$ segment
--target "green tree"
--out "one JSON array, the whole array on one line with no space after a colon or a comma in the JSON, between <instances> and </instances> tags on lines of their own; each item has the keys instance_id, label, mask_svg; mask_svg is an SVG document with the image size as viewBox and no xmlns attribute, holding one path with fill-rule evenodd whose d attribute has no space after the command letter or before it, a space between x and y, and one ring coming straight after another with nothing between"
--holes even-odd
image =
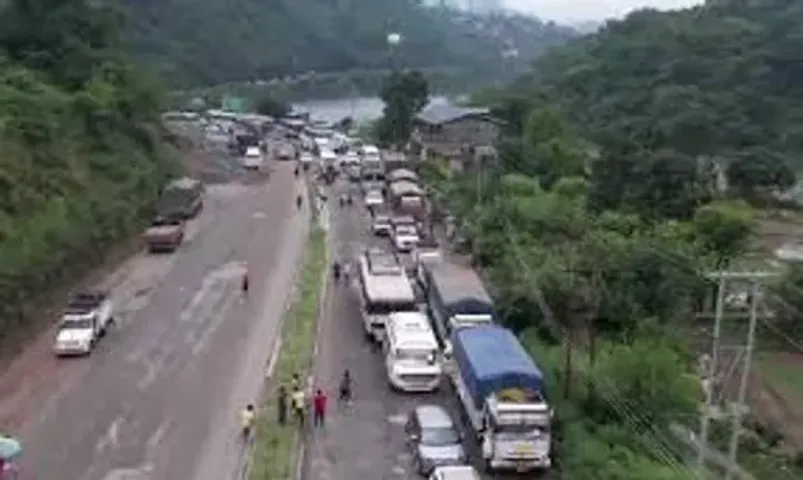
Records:
<instances>
[{"instance_id":1,"label":"green tree","mask_svg":"<svg viewBox=\"0 0 803 480\"><path fill-rule=\"evenodd\" d=\"M420 71L408 71L406 72L394 72L389 76L380 92L380 97L385 104L382 117L379 122L378 129L379 140L383 144L401 146L407 143L412 130L413 117L427 104L429 97L429 88L426 80Z\"/></svg>"},{"instance_id":2,"label":"green tree","mask_svg":"<svg viewBox=\"0 0 803 480\"><path fill-rule=\"evenodd\" d=\"M703 206L695 212L693 223L694 228L703 243L717 260L717 268L722 268L731 260L746 252L755 226L755 214L751 207L742 201L722 201Z\"/></svg>"},{"instance_id":3,"label":"green tree","mask_svg":"<svg viewBox=\"0 0 803 480\"><path fill-rule=\"evenodd\" d=\"M727 176L729 185L742 195L753 197L767 195L777 191L782 192L795 184L795 175L785 158L781 155L764 148L753 148L734 156L727 168Z\"/></svg>"},{"instance_id":4,"label":"green tree","mask_svg":"<svg viewBox=\"0 0 803 480\"><path fill-rule=\"evenodd\" d=\"M259 114L279 118L285 116L291 110L291 106L286 102L277 99L272 96L266 95L259 99L256 104L256 110Z\"/></svg>"}]
</instances>

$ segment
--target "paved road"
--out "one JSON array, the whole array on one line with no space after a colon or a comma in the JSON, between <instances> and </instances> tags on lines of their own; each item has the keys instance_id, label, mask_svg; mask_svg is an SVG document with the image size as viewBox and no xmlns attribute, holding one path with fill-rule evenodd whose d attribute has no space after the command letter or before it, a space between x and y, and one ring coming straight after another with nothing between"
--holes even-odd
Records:
<instances>
[{"instance_id":1,"label":"paved road","mask_svg":"<svg viewBox=\"0 0 803 480\"><path fill-rule=\"evenodd\" d=\"M326 430L309 433L302 478L308 480L343 480L362 479L369 480L411 479L418 478L411 469L411 457L405 448L403 426L406 414L420 403L438 403L450 409L455 418L459 418L458 408L449 388L444 388L436 394L397 394L388 387L382 357L364 340L356 285L334 285L330 288L324 313L315 373L316 383L334 395L344 368L349 368L355 377L355 403L349 408L332 408ZM382 243L368 234L369 220L365 211L357 204L350 209L341 209L333 203L332 226L329 239L331 251L340 259L353 258L368 244ZM342 191L344 187L341 183L338 188Z\"/></svg>"},{"instance_id":2,"label":"paved road","mask_svg":"<svg viewBox=\"0 0 803 480\"><path fill-rule=\"evenodd\" d=\"M231 478L241 460L237 434L237 410L257 395L281 317L289 294L307 223L304 214L295 213L294 196L298 187L290 164L275 163L270 181L247 181L210 186L204 211L191 225L186 244L175 255L137 255L106 278L102 285L112 288L114 298L120 307L119 324L88 359L54 359L49 351L53 332L42 336L3 372L0 378L0 424L21 434L26 450L21 462L25 479L116 480L225 480ZM247 263L253 283L251 297L243 300L238 289Z\"/></svg>"}]
</instances>

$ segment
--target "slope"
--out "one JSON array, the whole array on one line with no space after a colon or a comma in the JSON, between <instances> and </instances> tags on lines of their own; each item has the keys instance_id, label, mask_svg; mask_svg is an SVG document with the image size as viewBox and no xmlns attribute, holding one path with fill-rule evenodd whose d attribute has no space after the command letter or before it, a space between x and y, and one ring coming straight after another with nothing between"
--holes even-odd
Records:
<instances>
[{"instance_id":1,"label":"slope","mask_svg":"<svg viewBox=\"0 0 803 480\"><path fill-rule=\"evenodd\" d=\"M562 43L574 34L572 30L520 16L496 16L490 19L467 15L453 10L428 8L417 5L413 0L242 0L236 3L219 0L122 0L123 9L128 15L128 37L139 57L177 85L189 86L269 78L308 71L340 71L355 68L387 68L392 62L386 35L397 31L405 38L392 57L410 67L476 65L497 59L514 42L522 53L520 61L525 62L548 46Z\"/></svg>"}]
</instances>

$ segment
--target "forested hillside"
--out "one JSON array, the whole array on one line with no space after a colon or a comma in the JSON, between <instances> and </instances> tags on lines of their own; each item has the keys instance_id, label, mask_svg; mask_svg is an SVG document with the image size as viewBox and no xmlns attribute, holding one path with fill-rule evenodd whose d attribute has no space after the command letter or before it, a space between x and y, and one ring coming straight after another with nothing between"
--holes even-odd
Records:
<instances>
[{"instance_id":1,"label":"forested hillside","mask_svg":"<svg viewBox=\"0 0 803 480\"><path fill-rule=\"evenodd\" d=\"M49 2L10 1L0 11L0 193L0 340L18 331L53 287L78 276L103 259L109 248L135 232L166 177L177 167L169 158L159 127L160 101L150 83L130 64L120 46L121 17L80 0Z\"/></svg>"},{"instance_id":2,"label":"forested hillside","mask_svg":"<svg viewBox=\"0 0 803 480\"><path fill-rule=\"evenodd\" d=\"M520 51L519 61L526 62L549 46L562 43L575 32L520 16L472 17L455 11L432 9L420 6L412 0L244 0L234 3L221 0L122 0L123 7L129 17L128 36L137 55L173 82L180 85L201 85L262 79L309 71L340 71L355 68L389 68L391 60L387 39L388 33L399 32L404 38L392 56L407 67L471 65L486 65L489 69L505 67L500 53L514 46Z\"/></svg>"},{"instance_id":3,"label":"forested hillside","mask_svg":"<svg viewBox=\"0 0 803 480\"><path fill-rule=\"evenodd\" d=\"M772 212L769 194L796 180L790 165L800 167L803 91L797 79L803 78L803 3L792 0L719 0L711 5L681 12L639 12L550 54L535 64L535 71L511 88L488 90L474 99L504 121L499 163L457 174L432 162L425 174L441 209L456 217L456 235L488 281L505 323L517 331L547 375L556 409L556 469L571 480L710 478L695 469L697 453L688 433L698 431L703 385L714 389L717 405L726 411L736 389L728 361L713 373L699 355L711 347L714 282L706 274L720 270L778 269L781 290L769 282L755 299L765 299L772 314L762 317L756 333L762 359L785 349L789 370L780 370L781 363L755 363L748 399L778 396L768 379L774 370L790 372L772 384L786 388L786 399L773 406L751 400L738 449L738 464L756 479L803 478L803 448L800 425L801 314L802 268L757 262L754 247L762 216ZM708 439L715 451L729 451L730 418L713 421ZM737 321L742 307L726 301L727 335L740 339L747 327ZM712 456L705 465L720 479L725 467ZM746 291L734 281L727 291Z\"/></svg>"},{"instance_id":4,"label":"forested hillside","mask_svg":"<svg viewBox=\"0 0 803 480\"><path fill-rule=\"evenodd\" d=\"M800 155L803 148L803 44L803 2L792 0L766 0L755 2L731 0L717 0L690 11L672 12L642 11L629 16L625 21L612 23L595 35L578 41L539 62L535 77L553 99L559 101L585 131L597 140L628 139L653 149L668 147L684 153L767 159L803 166Z\"/></svg>"}]
</instances>

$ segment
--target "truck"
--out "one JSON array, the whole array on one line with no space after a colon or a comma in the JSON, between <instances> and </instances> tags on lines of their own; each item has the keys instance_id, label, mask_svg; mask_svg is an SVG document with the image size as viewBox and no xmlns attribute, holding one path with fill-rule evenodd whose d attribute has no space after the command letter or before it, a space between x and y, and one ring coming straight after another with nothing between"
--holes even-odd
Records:
<instances>
[{"instance_id":1,"label":"truck","mask_svg":"<svg viewBox=\"0 0 803 480\"><path fill-rule=\"evenodd\" d=\"M203 182L197 179L189 177L182 177L171 182L162 190L157 207L157 215L160 217L171 217L176 216L184 219L188 219L196 216L202 210L204 198L205 188Z\"/></svg>"},{"instance_id":2,"label":"truck","mask_svg":"<svg viewBox=\"0 0 803 480\"><path fill-rule=\"evenodd\" d=\"M54 352L57 356L76 355L89 355L99 339L104 336L108 327L114 323L112 302L107 292L97 291L88 291L74 294L69 297L66 307L63 312L59 323L54 345Z\"/></svg>"},{"instance_id":3,"label":"truck","mask_svg":"<svg viewBox=\"0 0 803 480\"><path fill-rule=\"evenodd\" d=\"M150 253L163 252L174 252L183 242L185 231L185 225L183 219L177 216L160 217L154 219L143 235L143 238Z\"/></svg>"},{"instance_id":4,"label":"truck","mask_svg":"<svg viewBox=\"0 0 803 480\"><path fill-rule=\"evenodd\" d=\"M498 316L492 300L479 276L471 267L449 262L435 262L422 265L423 289L429 314L432 319L435 329L448 355L450 350L449 339L455 329L497 322Z\"/></svg>"},{"instance_id":5,"label":"truck","mask_svg":"<svg viewBox=\"0 0 803 480\"><path fill-rule=\"evenodd\" d=\"M453 331L451 338L453 349L449 377L479 445L484 465L488 472L511 469L521 472L544 471L551 467L552 440L551 427L553 412L547 400L542 373L511 331L498 325L489 324Z\"/></svg>"}]
</instances>

